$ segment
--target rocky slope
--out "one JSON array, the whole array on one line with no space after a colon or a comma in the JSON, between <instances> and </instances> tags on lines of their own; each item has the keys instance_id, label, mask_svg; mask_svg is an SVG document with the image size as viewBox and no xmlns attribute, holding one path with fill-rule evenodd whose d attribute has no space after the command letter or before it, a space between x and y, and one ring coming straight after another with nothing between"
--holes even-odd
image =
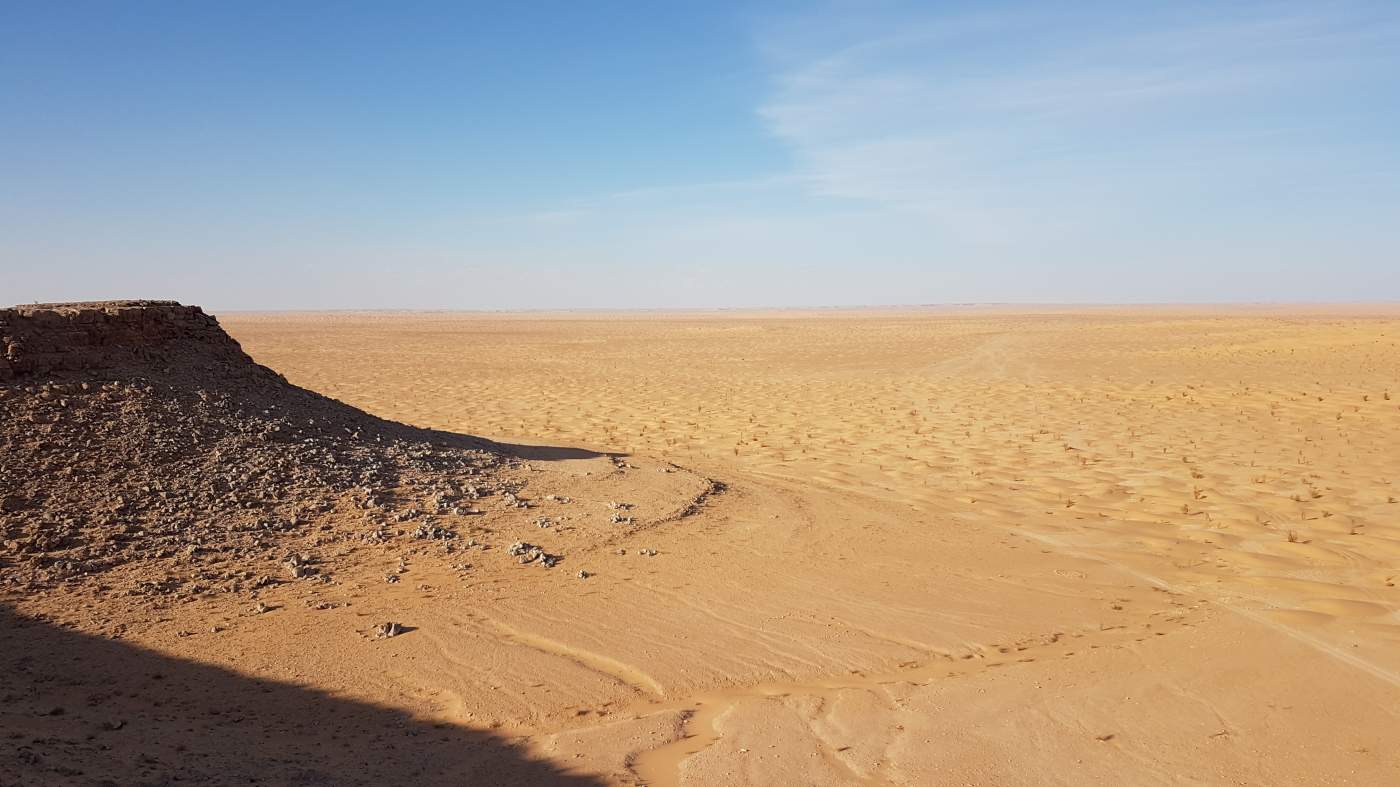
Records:
<instances>
[{"instance_id":1,"label":"rocky slope","mask_svg":"<svg viewBox=\"0 0 1400 787\"><path fill-rule=\"evenodd\" d=\"M297 386L251 360L215 320L197 308L158 300L20 306L0 311L0 583L14 591L88 581L122 592L188 595L236 591L292 579L313 579L330 573L313 549L333 540L390 538L407 527L426 537L451 536L451 518L465 515L476 497L509 490L496 473L509 463L488 442L391 423Z\"/></svg>"}]
</instances>

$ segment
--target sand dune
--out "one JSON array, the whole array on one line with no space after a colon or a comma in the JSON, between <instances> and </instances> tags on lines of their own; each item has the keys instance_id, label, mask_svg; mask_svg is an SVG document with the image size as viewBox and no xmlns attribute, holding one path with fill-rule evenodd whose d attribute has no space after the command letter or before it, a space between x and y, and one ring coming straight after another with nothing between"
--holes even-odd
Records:
<instances>
[{"instance_id":1,"label":"sand dune","mask_svg":"<svg viewBox=\"0 0 1400 787\"><path fill-rule=\"evenodd\" d=\"M625 712L645 727L679 712L680 727L649 728L648 747L677 732L689 737L642 750L623 725L608 778L656 783L1081 783L1092 778L1133 782L1380 783L1398 764L1383 742L1396 731L1400 628L1394 575L1400 571L1397 428L1400 424L1400 324L1395 314L1142 309L1077 313L870 313L640 316L266 315L225 320L254 355L300 383L384 415L435 428L660 456L729 482L732 491L697 521L653 534L664 556L640 571L620 559L586 594L523 594L491 606L515 630L550 633L533 646L627 684L635 698ZM554 756L568 759L565 732L538 738Z\"/></svg>"},{"instance_id":2,"label":"sand dune","mask_svg":"<svg viewBox=\"0 0 1400 787\"><path fill-rule=\"evenodd\" d=\"M563 773L615 784L1388 784L1400 770L1400 589L1400 311L1379 307L1341 310L1232 309L958 310L651 315L228 314L220 321L251 356L298 385L410 425L540 447L522 471L538 506L525 512L492 512L482 531L498 546L536 536L567 556L561 572L516 565L498 553L411 556L403 581L385 584L401 553L386 545L324 587L269 590L278 614L237 617L211 600L198 614L228 621L225 634L176 637L192 613L182 607L132 627L129 636L159 652L398 710L425 723L487 731ZM409 634L375 642L364 631L376 619L403 620ZM53 597L17 602L18 609L54 610ZM562 527L536 528L537 516L561 517Z\"/></svg>"}]
</instances>

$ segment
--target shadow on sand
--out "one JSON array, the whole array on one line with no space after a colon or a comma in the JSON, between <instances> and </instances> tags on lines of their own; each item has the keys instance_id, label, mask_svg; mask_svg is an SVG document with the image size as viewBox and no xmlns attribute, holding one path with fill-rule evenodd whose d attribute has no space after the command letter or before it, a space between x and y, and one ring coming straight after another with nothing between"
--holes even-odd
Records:
<instances>
[{"instance_id":1,"label":"shadow on sand","mask_svg":"<svg viewBox=\"0 0 1400 787\"><path fill-rule=\"evenodd\" d=\"M622 457L628 455L621 452L603 452L574 447L508 443L474 435L412 425L373 415L345 403L310 390L290 385L279 377L277 381L288 390L292 390L322 403L323 411L332 423L355 423L367 428L368 434L379 438L421 440L441 446L461 449L486 451L530 461L557 461L595 459L602 457ZM261 407L260 403L254 402L248 406Z\"/></svg>"},{"instance_id":2,"label":"shadow on sand","mask_svg":"<svg viewBox=\"0 0 1400 787\"><path fill-rule=\"evenodd\" d=\"M612 452L598 452L580 448L537 445L499 443L492 443L500 452L529 461L555 461L589 459L604 457L621 457L627 454Z\"/></svg>"},{"instance_id":3,"label":"shadow on sand","mask_svg":"<svg viewBox=\"0 0 1400 787\"><path fill-rule=\"evenodd\" d=\"M0 785L301 785L573 785L577 787L602 784L593 778L568 774L530 757L514 744L484 731L422 722L394 709L338 698L299 686L249 677L217 667L176 659L121 642L78 633L29 618L0 605Z\"/></svg>"}]
</instances>

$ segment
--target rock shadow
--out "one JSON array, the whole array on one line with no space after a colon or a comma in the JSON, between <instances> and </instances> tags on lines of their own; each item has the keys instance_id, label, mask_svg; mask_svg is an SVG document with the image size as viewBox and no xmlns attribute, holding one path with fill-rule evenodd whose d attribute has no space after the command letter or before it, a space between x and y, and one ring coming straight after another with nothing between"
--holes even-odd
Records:
<instances>
[{"instance_id":1,"label":"rock shadow","mask_svg":"<svg viewBox=\"0 0 1400 787\"><path fill-rule=\"evenodd\" d=\"M336 697L297 685L247 676L219 667L178 659L119 641L78 633L0 607L0 785L21 786L285 785L301 787L339 785L558 785L586 787L603 783L592 777L568 773L527 755L521 747L487 731L421 721L399 710Z\"/></svg>"},{"instance_id":2,"label":"rock shadow","mask_svg":"<svg viewBox=\"0 0 1400 787\"><path fill-rule=\"evenodd\" d=\"M627 455L619 452L601 452L573 447L568 447L522 444L512 444L496 442L491 443L499 452L529 461L556 461L590 459L605 457L622 457Z\"/></svg>"}]
</instances>

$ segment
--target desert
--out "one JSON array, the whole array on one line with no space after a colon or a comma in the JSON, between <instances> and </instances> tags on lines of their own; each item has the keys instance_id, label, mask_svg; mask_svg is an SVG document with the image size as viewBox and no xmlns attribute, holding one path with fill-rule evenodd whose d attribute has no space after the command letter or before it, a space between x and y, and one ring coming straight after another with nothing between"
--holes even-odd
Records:
<instances>
[{"instance_id":1,"label":"desert","mask_svg":"<svg viewBox=\"0 0 1400 787\"><path fill-rule=\"evenodd\" d=\"M207 314L188 306L149 301L17 307L0 313L7 363L0 386L4 645L4 784L1086 784L1386 784L1398 773L1400 493L1400 314L1394 306L1030 307L599 313L324 312Z\"/></svg>"},{"instance_id":2,"label":"desert","mask_svg":"<svg viewBox=\"0 0 1400 787\"><path fill-rule=\"evenodd\" d=\"M183 2L7 2L0 24L0 787L978 787L1400 786L1400 3L1381 0L1115 3L977 2Z\"/></svg>"}]
</instances>

